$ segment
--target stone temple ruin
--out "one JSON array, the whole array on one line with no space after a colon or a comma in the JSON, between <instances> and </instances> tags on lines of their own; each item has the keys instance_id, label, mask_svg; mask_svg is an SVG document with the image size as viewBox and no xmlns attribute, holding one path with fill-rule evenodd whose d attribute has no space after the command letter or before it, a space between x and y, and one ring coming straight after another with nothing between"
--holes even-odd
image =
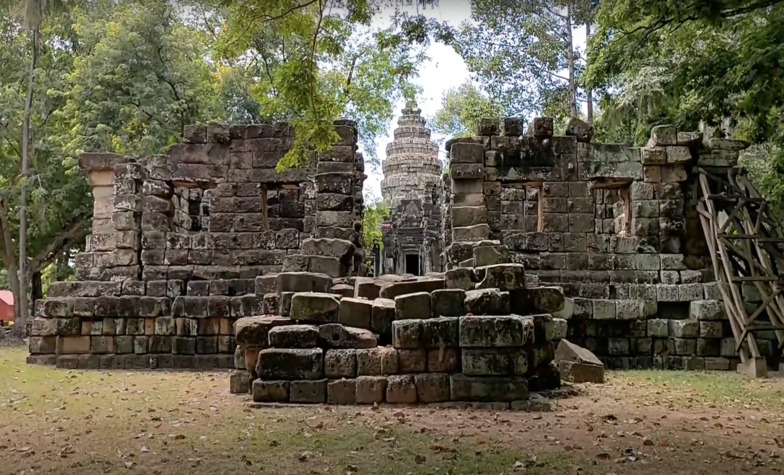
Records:
<instances>
[{"instance_id":1,"label":"stone temple ruin","mask_svg":"<svg viewBox=\"0 0 784 475\"><path fill-rule=\"evenodd\" d=\"M730 259L727 250L741 255L743 245L715 244L761 232L761 216L755 231L727 236L722 223L739 219L737 212L716 203L737 198L708 184L709 178L733 171L744 143L656 126L645 148L591 142L592 129L574 119L563 136L554 136L552 120L537 118L526 131L520 119L484 120L476 137L448 141L449 170L443 175L421 114L412 103L404 109L384 166L383 193L392 215L384 227L383 275L370 276L361 242L363 159L357 152L357 130L350 121L335 124L341 141L300 169L277 173L274 166L293 144L288 125L192 126L166 156L134 158L88 153L81 158L95 197L93 233L77 260L77 280L53 284L46 299L37 301L31 327L29 362L69 368L232 368L231 392L252 393L254 401L352 404L464 401L493 401L516 407L530 407L529 392L557 388L571 365L555 365L556 347L585 346L610 368L733 369L738 365L756 376L778 363L783 334L775 321L783 307L773 259L762 259L773 270L764 279L750 269L762 266ZM765 313L772 325L755 328L751 323ZM742 207L752 217L762 210ZM748 203L765 201L745 194Z\"/></svg>"}]
</instances>

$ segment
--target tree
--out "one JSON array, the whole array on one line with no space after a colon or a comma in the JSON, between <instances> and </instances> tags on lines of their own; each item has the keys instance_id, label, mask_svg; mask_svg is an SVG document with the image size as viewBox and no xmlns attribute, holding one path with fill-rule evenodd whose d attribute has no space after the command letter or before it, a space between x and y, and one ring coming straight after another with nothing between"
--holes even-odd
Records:
<instances>
[{"instance_id":1,"label":"tree","mask_svg":"<svg viewBox=\"0 0 784 475\"><path fill-rule=\"evenodd\" d=\"M366 250L370 250L377 246L383 249L383 244L381 228L382 223L389 217L390 212L386 204L382 202L376 202L374 203L366 203L363 212L363 245Z\"/></svg>"},{"instance_id":2,"label":"tree","mask_svg":"<svg viewBox=\"0 0 784 475\"><path fill-rule=\"evenodd\" d=\"M315 0L300 2L293 0L257 0L245 2L230 2L223 11L224 19L216 49L222 60L248 65L259 64L261 72L251 90L254 99L259 102L263 120L288 120L296 131L296 140L291 150L278 165L283 168L302 164L310 155L310 149L325 150L337 140L332 122L345 116L356 120L362 132L361 139L368 157L375 160L375 137L386 131L394 114L393 106L399 99L412 97L416 91L409 80L416 75L418 65L424 58L424 48L432 31L448 36L448 30L438 28L438 24L418 15L411 16L397 10L390 27L380 29L371 25L371 20L380 15L384 6L391 4L412 4L412 1L391 2L379 0ZM430 0L415 2L422 5L435 3Z\"/></svg>"},{"instance_id":3,"label":"tree","mask_svg":"<svg viewBox=\"0 0 784 475\"><path fill-rule=\"evenodd\" d=\"M522 113L531 114L545 111L564 122L566 118L578 116L581 96L579 77L584 66L584 59L575 42L573 33L576 26L591 24L593 13L593 2L589 0L471 0L472 21L462 24L454 44L456 49L466 61L469 68L488 91L492 100L503 104L514 114Z\"/></svg>"},{"instance_id":4,"label":"tree","mask_svg":"<svg viewBox=\"0 0 784 475\"><path fill-rule=\"evenodd\" d=\"M490 99L472 83L467 82L444 93L441 103L441 107L429 121L430 126L434 132L449 137L463 137L476 135L479 123L483 118L499 118L505 115L506 111L501 106Z\"/></svg>"},{"instance_id":5,"label":"tree","mask_svg":"<svg viewBox=\"0 0 784 475\"><path fill-rule=\"evenodd\" d=\"M774 1L731 0L682 3L671 0L641 4L627 0L602 2L597 18L597 32L590 45L587 83L603 91L605 107L602 114L603 129L612 131L613 127L604 117L624 113L621 123L634 124L640 141L639 130L654 123L670 122L684 129L696 129L702 124L767 147L765 154L755 156L770 163L757 169L775 175L762 179L772 199L781 199L784 187L769 186L784 179L784 157L781 153L784 137L784 81L781 74L784 55L780 45L784 42L784 2ZM628 107L641 100L645 107Z\"/></svg>"}]
</instances>

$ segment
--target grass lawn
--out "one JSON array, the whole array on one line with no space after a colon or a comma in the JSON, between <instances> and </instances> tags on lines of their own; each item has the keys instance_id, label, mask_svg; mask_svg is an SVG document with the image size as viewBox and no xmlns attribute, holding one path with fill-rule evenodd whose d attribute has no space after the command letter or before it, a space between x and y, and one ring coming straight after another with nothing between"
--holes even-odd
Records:
<instances>
[{"instance_id":1,"label":"grass lawn","mask_svg":"<svg viewBox=\"0 0 784 475\"><path fill-rule=\"evenodd\" d=\"M585 387L586 395L560 401L558 411L546 414L385 406L379 408L317 406L250 409L245 398L228 394L227 373L66 371L24 364L25 350L0 348L0 473L151 473L390 474L628 473L782 473L784 449L784 382L780 380L755 381L715 373L627 372L611 374L606 385Z\"/></svg>"}]
</instances>

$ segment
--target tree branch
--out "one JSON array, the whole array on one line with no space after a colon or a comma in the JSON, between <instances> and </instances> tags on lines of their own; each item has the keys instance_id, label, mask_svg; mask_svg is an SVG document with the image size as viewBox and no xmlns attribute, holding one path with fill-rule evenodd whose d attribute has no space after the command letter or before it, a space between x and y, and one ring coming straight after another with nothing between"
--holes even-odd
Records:
<instances>
[{"instance_id":1,"label":"tree branch","mask_svg":"<svg viewBox=\"0 0 784 475\"><path fill-rule=\"evenodd\" d=\"M88 235L84 228L87 223L88 219L83 216L74 221L67 230L60 234L53 240L36 256L32 259L28 269L29 275L42 271L53 257L77 240L82 238Z\"/></svg>"},{"instance_id":2,"label":"tree branch","mask_svg":"<svg viewBox=\"0 0 784 475\"><path fill-rule=\"evenodd\" d=\"M7 210L4 201L0 200L0 234L2 238L2 242L0 242L0 250L3 251L2 256L6 267L16 269L15 260L16 251L11 234L11 228Z\"/></svg>"}]
</instances>

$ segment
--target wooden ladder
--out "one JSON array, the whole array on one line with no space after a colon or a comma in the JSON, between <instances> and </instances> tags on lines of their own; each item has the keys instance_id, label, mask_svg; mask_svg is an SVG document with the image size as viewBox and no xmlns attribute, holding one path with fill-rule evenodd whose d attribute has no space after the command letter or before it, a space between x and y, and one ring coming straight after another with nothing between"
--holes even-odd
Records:
<instances>
[{"instance_id":1,"label":"wooden ladder","mask_svg":"<svg viewBox=\"0 0 784 475\"><path fill-rule=\"evenodd\" d=\"M784 273L784 239L781 224L771 209L769 202L760 195L751 183L746 170L741 167L722 169L698 168L697 207L714 268L715 276L736 343L736 351L740 357L739 372L756 377L767 377L767 363L761 352L754 332L774 330L777 340L779 353L784 347ZM744 292L749 286L753 286L762 302L750 302ZM765 314L769 323L763 323Z\"/></svg>"}]
</instances>

